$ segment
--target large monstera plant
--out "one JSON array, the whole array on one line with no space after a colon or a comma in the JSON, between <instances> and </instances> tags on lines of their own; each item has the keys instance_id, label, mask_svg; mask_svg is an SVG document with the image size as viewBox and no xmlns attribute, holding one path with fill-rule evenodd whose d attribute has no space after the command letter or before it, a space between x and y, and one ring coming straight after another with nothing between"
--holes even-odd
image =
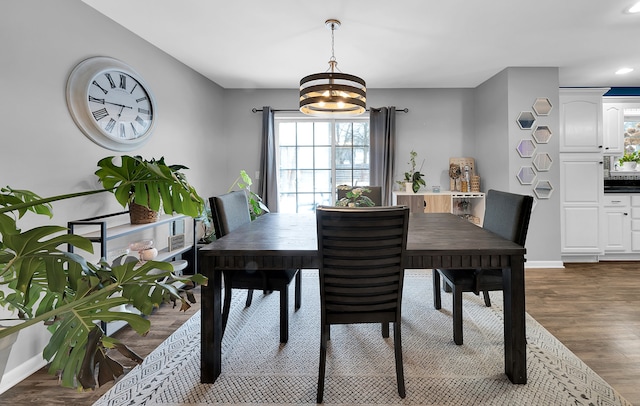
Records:
<instances>
[{"instance_id":1,"label":"large monstera plant","mask_svg":"<svg viewBox=\"0 0 640 406\"><path fill-rule=\"evenodd\" d=\"M112 164L112 159L101 160L97 173L105 188L95 190L43 198L30 191L13 189L9 187L0 189L0 285L5 286L0 292L0 306L13 310L19 324L0 329L0 339L35 324L44 322L52 333L50 340L42 354L49 362L49 373L60 373L62 386L88 389L115 379L124 373L123 366L109 356L108 350L113 349L138 362L142 359L118 340L105 335L97 321L125 321L138 333L143 335L149 331L150 323L144 316L150 314L154 308L167 301L180 302L180 310L187 310L195 299L193 295L174 286L175 281L204 284L207 280L202 275L176 276L170 263L150 261L141 264L136 261L129 262L122 260L109 264L103 259L96 264L89 263L81 255L67 251L68 244L89 253L93 251L92 243L84 237L68 233L67 227L44 225L22 232L17 223L28 211L52 217L52 202L109 191L117 192L119 188L146 190L149 203L157 200L151 195L162 194L164 210L194 216L202 215L205 202L187 182L183 174L177 174L161 160L145 161L137 157L123 156L123 167L137 161L135 177ZM115 310L129 304L139 310L141 314Z\"/></svg>"}]
</instances>

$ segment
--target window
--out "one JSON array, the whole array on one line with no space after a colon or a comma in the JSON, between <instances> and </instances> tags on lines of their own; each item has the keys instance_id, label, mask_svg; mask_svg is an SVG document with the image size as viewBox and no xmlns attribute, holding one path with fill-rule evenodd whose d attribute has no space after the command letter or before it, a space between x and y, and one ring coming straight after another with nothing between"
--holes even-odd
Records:
<instances>
[{"instance_id":1,"label":"window","mask_svg":"<svg viewBox=\"0 0 640 406\"><path fill-rule=\"evenodd\" d=\"M286 117L275 115L275 129L278 151L277 163L278 169L278 186L279 196L278 207L280 212L295 212L314 211L318 205L333 205L335 200L335 192L337 185L369 185L370 164L369 117L330 119L324 118Z\"/></svg>"}]
</instances>

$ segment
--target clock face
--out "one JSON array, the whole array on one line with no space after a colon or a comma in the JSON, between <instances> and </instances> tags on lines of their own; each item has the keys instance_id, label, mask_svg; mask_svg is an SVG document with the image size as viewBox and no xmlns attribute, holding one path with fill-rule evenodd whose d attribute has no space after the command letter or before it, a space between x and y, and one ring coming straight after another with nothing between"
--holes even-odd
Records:
<instances>
[{"instance_id":1,"label":"clock face","mask_svg":"<svg viewBox=\"0 0 640 406\"><path fill-rule=\"evenodd\" d=\"M132 140L142 137L150 130L153 119L153 107L148 93L138 80L125 72L117 70L108 70L94 77L89 86L87 98L88 107L97 126L106 136L119 140Z\"/></svg>"},{"instance_id":2,"label":"clock face","mask_svg":"<svg viewBox=\"0 0 640 406\"><path fill-rule=\"evenodd\" d=\"M70 75L67 84L67 103L73 119L84 134L97 144L109 149L120 151L130 151L147 142L152 132L155 123L156 113L155 102L151 92L140 76L128 65L116 59L105 57L94 57L86 60L77 65Z\"/></svg>"}]
</instances>

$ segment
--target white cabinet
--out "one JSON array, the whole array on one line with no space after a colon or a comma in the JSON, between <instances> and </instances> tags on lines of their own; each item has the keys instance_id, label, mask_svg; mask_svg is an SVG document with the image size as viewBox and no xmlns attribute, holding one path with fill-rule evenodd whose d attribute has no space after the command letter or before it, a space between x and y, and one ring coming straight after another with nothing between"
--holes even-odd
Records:
<instances>
[{"instance_id":1,"label":"white cabinet","mask_svg":"<svg viewBox=\"0 0 640 406\"><path fill-rule=\"evenodd\" d=\"M630 251L631 247L631 227L630 204L630 199L629 195L613 194L604 195L603 208L603 229L602 233L603 241L603 246L605 254L614 252L621 253Z\"/></svg>"},{"instance_id":2,"label":"white cabinet","mask_svg":"<svg viewBox=\"0 0 640 406\"><path fill-rule=\"evenodd\" d=\"M603 163L601 154L560 154L561 198L561 250L562 254L598 255L602 252L600 240L600 213L601 197L603 193Z\"/></svg>"},{"instance_id":3,"label":"white cabinet","mask_svg":"<svg viewBox=\"0 0 640 406\"><path fill-rule=\"evenodd\" d=\"M622 155L624 151L624 104L620 103L603 103L603 143L604 147L603 153L609 155Z\"/></svg>"},{"instance_id":4,"label":"white cabinet","mask_svg":"<svg viewBox=\"0 0 640 406\"><path fill-rule=\"evenodd\" d=\"M630 246L631 252L640 253L640 195L633 195L630 197L631 203L631 222L630 226L631 232L631 239Z\"/></svg>"},{"instance_id":5,"label":"white cabinet","mask_svg":"<svg viewBox=\"0 0 640 406\"><path fill-rule=\"evenodd\" d=\"M473 223L481 226L484 217L485 205L485 194L480 192L454 192L445 191L438 193L393 192L393 204L405 205L409 207L411 212L438 213L452 213L468 220Z\"/></svg>"},{"instance_id":6,"label":"white cabinet","mask_svg":"<svg viewBox=\"0 0 640 406\"><path fill-rule=\"evenodd\" d=\"M603 146L603 125L602 96L609 88L564 88L559 91L560 113L560 143L559 148L560 152L602 152Z\"/></svg>"}]
</instances>

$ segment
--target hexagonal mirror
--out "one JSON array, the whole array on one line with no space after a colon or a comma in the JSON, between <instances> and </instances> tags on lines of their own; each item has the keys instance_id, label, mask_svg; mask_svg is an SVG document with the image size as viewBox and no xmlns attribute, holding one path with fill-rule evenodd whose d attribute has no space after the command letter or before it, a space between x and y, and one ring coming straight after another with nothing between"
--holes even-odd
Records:
<instances>
[{"instance_id":1,"label":"hexagonal mirror","mask_svg":"<svg viewBox=\"0 0 640 406\"><path fill-rule=\"evenodd\" d=\"M549 154L547 153L537 153L533 160L533 163L535 167L538 171L549 171L552 164L552 160Z\"/></svg>"},{"instance_id":2,"label":"hexagonal mirror","mask_svg":"<svg viewBox=\"0 0 640 406\"><path fill-rule=\"evenodd\" d=\"M528 185L532 184L536 177L536 173L532 166L524 166L522 167L521 167L517 175L516 176L520 182L520 183L524 185Z\"/></svg>"},{"instance_id":3,"label":"hexagonal mirror","mask_svg":"<svg viewBox=\"0 0 640 406\"><path fill-rule=\"evenodd\" d=\"M552 135L552 133L548 126L544 125L538 125L540 126L536 126L536 127L532 133L532 135L536 142L540 144L544 144L548 143Z\"/></svg>"},{"instance_id":4,"label":"hexagonal mirror","mask_svg":"<svg viewBox=\"0 0 640 406\"><path fill-rule=\"evenodd\" d=\"M530 129L532 128L534 123L535 123L535 118L532 112L528 111L522 111L519 116L517 120L518 124L521 129Z\"/></svg>"},{"instance_id":5,"label":"hexagonal mirror","mask_svg":"<svg viewBox=\"0 0 640 406\"><path fill-rule=\"evenodd\" d=\"M518 145L517 150L521 157L525 158L532 157L536 149L536 147L533 141L529 139L522 139Z\"/></svg>"},{"instance_id":6,"label":"hexagonal mirror","mask_svg":"<svg viewBox=\"0 0 640 406\"><path fill-rule=\"evenodd\" d=\"M548 98L537 98L534 103L533 105L533 109L538 116L548 116L552 108L552 106Z\"/></svg>"},{"instance_id":7,"label":"hexagonal mirror","mask_svg":"<svg viewBox=\"0 0 640 406\"><path fill-rule=\"evenodd\" d=\"M553 188L550 182L545 180L541 180L536 183L536 184L534 188L534 192L536 196L540 199L546 199L550 198L551 194L552 194Z\"/></svg>"}]
</instances>

